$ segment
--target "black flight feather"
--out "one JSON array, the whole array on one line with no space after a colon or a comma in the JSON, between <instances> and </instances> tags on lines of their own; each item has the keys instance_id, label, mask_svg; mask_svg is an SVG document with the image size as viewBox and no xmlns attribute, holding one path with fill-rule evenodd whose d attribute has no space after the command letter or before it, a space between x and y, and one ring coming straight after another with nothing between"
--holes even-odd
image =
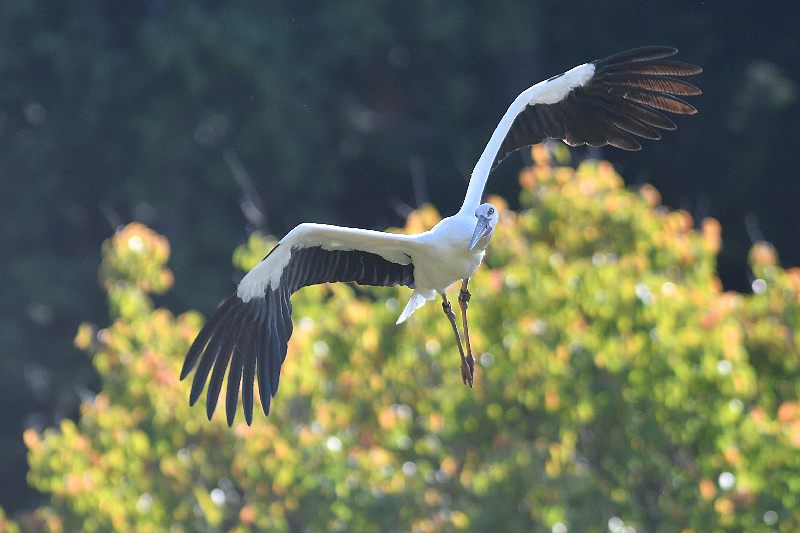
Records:
<instances>
[{"instance_id":1,"label":"black flight feather","mask_svg":"<svg viewBox=\"0 0 800 533\"><path fill-rule=\"evenodd\" d=\"M213 415L227 372L226 417L229 426L234 422L240 388L245 419L248 424L252 422L255 386L257 381L262 410L268 415L271 407L271 398L277 394L282 363L285 359L293 327L291 317L291 294L305 286L329 282L354 282L362 285L385 286L405 285L414 288L414 264L400 264L389 261L379 255L359 250L326 250L319 246L292 248L289 263L283 268L278 286L267 288L262 296L244 302L235 294L228 296L203 328L189 350L181 374L182 380L197 366L190 394L190 404L194 404L200 396L207 381L206 409L209 419Z\"/></svg>"},{"instance_id":2,"label":"black flight feather","mask_svg":"<svg viewBox=\"0 0 800 533\"><path fill-rule=\"evenodd\" d=\"M550 138L562 139L571 146L583 145L602 146L609 144L625 150L639 150L641 146L634 136L658 140L661 136L652 127L671 130L676 128L676 124L660 111L678 114L695 114L696 108L676 96L697 96L702 92L695 86L675 77L694 75L703 71L700 67L686 63L664 59L677 53L677 48L661 46L650 46L621 52L593 62L594 74L583 85L572 88L559 102L527 105L514 120L495 157L492 169L512 152ZM559 76L551 77L551 83L558 83Z\"/></svg>"}]
</instances>

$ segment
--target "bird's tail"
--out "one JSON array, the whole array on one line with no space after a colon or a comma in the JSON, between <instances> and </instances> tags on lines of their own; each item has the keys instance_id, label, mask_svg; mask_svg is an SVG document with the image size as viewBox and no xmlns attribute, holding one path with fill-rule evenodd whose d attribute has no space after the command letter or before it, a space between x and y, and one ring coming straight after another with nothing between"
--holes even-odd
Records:
<instances>
[{"instance_id":1,"label":"bird's tail","mask_svg":"<svg viewBox=\"0 0 800 533\"><path fill-rule=\"evenodd\" d=\"M434 296L429 297L418 290L415 289L397 321L396 324L402 323L418 309L429 299L433 299Z\"/></svg>"}]
</instances>

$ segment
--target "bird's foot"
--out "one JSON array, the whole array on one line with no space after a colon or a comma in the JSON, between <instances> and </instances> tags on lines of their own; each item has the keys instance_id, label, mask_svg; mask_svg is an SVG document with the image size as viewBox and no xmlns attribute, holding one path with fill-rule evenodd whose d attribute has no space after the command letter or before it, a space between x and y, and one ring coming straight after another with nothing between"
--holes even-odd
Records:
<instances>
[{"instance_id":1,"label":"bird's foot","mask_svg":"<svg viewBox=\"0 0 800 533\"><path fill-rule=\"evenodd\" d=\"M461 367L461 371L462 379L465 385L469 385L470 388L472 388L474 383L474 358L470 355L462 360Z\"/></svg>"}]
</instances>

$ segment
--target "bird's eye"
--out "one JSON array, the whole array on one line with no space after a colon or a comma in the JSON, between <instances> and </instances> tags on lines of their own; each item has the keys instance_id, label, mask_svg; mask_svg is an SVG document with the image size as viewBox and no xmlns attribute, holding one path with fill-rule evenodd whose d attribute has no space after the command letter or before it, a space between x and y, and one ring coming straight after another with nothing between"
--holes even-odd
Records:
<instances>
[{"instance_id":1,"label":"bird's eye","mask_svg":"<svg viewBox=\"0 0 800 533\"><path fill-rule=\"evenodd\" d=\"M489 208L488 210L488 214L490 215L494 214L495 210L494 208Z\"/></svg>"}]
</instances>

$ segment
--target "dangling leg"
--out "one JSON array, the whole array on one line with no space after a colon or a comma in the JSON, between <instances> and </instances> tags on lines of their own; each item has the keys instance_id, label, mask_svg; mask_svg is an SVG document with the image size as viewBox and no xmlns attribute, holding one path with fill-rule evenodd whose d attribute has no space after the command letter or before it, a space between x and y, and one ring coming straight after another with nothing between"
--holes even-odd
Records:
<instances>
[{"instance_id":1,"label":"dangling leg","mask_svg":"<svg viewBox=\"0 0 800 533\"><path fill-rule=\"evenodd\" d=\"M472 374L466 360L463 349L460 335L456 324L455 315L452 309L451 305L444 292L442 292L441 295L443 300L442 307L451 324L455 334L461 359L461 368L462 380L472 388Z\"/></svg>"},{"instance_id":2,"label":"dangling leg","mask_svg":"<svg viewBox=\"0 0 800 533\"><path fill-rule=\"evenodd\" d=\"M467 313L467 308L471 295L467 287L469 278L462 279L463 280L458 299L461 310L464 334L467 354L465 359L469 368L470 376L470 384L473 383L475 360L472 354L469 336Z\"/></svg>"}]
</instances>

